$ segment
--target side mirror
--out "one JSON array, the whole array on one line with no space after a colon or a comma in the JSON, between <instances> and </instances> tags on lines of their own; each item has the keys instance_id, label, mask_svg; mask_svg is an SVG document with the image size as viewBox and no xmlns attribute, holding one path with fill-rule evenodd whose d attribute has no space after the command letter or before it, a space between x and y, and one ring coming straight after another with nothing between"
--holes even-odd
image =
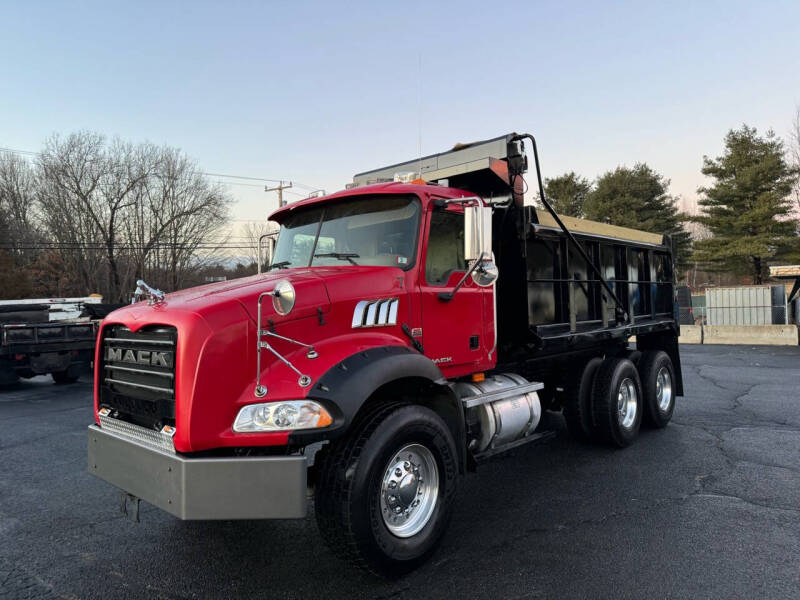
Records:
<instances>
[{"instance_id":1,"label":"side mirror","mask_svg":"<svg viewBox=\"0 0 800 600\"><path fill-rule=\"evenodd\" d=\"M477 267L470 270L473 281L480 287L489 287L497 280L499 273L494 261L492 249L492 207L476 206L466 206L464 210L465 228L464 245L464 255L467 262L480 261Z\"/></svg>"},{"instance_id":2,"label":"side mirror","mask_svg":"<svg viewBox=\"0 0 800 600\"><path fill-rule=\"evenodd\" d=\"M476 260L483 254L484 257L492 257L492 211L491 207L476 206L468 206L464 208L465 231L464 242L464 257L467 262Z\"/></svg>"}]
</instances>

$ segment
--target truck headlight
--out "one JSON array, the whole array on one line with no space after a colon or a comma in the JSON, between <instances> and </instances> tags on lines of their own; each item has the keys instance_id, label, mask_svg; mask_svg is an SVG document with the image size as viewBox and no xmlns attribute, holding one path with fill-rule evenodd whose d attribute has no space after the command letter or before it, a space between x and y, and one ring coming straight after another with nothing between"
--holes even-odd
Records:
<instances>
[{"instance_id":1,"label":"truck headlight","mask_svg":"<svg viewBox=\"0 0 800 600\"><path fill-rule=\"evenodd\" d=\"M244 406L239 412L233 424L233 431L238 432L254 432L307 429L324 427L332 423L332 419L328 411L318 403L308 400L262 403Z\"/></svg>"}]
</instances>

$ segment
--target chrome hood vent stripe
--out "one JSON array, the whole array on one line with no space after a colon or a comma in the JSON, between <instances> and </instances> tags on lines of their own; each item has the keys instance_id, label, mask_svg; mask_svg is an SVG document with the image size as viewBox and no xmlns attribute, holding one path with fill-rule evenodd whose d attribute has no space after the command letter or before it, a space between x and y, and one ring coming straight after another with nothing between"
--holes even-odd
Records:
<instances>
[{"instance_id":1,"label":"chrome hood vent stripe","mask_svg":"<svg viewBox=\"0 0 800 600\"><path fill-rule=\"evenodd\" d=\"M396 326L399 302L399 298L387 298L389 299L365 300L358 302L355 308L352 321L352 328L391 326Z\"/></svg>"}]
</instances>

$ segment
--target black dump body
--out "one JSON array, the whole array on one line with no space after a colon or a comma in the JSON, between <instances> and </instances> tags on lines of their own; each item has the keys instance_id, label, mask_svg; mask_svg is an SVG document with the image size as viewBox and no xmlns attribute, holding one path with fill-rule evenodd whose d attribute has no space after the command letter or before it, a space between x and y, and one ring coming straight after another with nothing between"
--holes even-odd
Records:
<instances>
[{"instance_id":1,"label":"black dump body","mask_svg":"<svg viewBox=\"0 0 800 600\"><path fill-rule=\"evenodd\" d=\"M670 355L675 369L677 394L682 395L682 381L677 339L679 332L674 305L674 269L669 240L663 236L565 217L559 217L596 266L620 302L619 307L552 214L522 206L524 194L523 174L529 169L525 143L532 149L540 196L545 196L535 139L529 135L512 133L495 138L456 146L448 151L354 175L353 186L391 180L397 173L410 172L430 183L442 182L483 197L493 204L493 250L500 275L497 281L498 371L514 371L558 389L589 357L629 353L628 340L636 335L637 350L663 349Z\"/></svg>"},{"instance_id":2,"label":"black dump body","mask_svg":"<svg viewBox=\"0 0 800 600\"><path fill-rule=\"evenodd\" d=\"M570 231L599 269L621 303L620 311L593 271L560 228L543 213L532 208L511 204L495 208L493 224L494 253L501 274L497 282L498 369L520 371L540 380L561 379L554 373L567 370L570 363L591 356L627 352L629 337L636 336L637 350L660 349L670 354L676 370L678 395L683 393L677 338L680 331L675 317L674 265L668 237L641 234L637 240L609 236L603 226L578 228L570 227Z\"/></svg>"}]
</instances>

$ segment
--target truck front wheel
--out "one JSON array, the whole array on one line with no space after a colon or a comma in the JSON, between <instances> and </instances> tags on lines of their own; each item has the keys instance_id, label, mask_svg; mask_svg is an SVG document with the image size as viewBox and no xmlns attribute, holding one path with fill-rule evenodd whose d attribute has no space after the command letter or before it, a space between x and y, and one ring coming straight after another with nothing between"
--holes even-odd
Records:
<instances>
[{"instance_id":1,"label":"truck front wheel","mask_svg":"<svg viewBox=\"0 0 800 600\"><path fill-rule=\"evenodd\" d=\"M385 406L371 413L351 435L332 443L321 462L315 497L316 519L323 538L333 551L361 567L383 576L397 576L414 569L434 551L447 526L458 479L457 451L450 430L435 412L423 406L396 404Z\"/></svg>"}]
</instances>

